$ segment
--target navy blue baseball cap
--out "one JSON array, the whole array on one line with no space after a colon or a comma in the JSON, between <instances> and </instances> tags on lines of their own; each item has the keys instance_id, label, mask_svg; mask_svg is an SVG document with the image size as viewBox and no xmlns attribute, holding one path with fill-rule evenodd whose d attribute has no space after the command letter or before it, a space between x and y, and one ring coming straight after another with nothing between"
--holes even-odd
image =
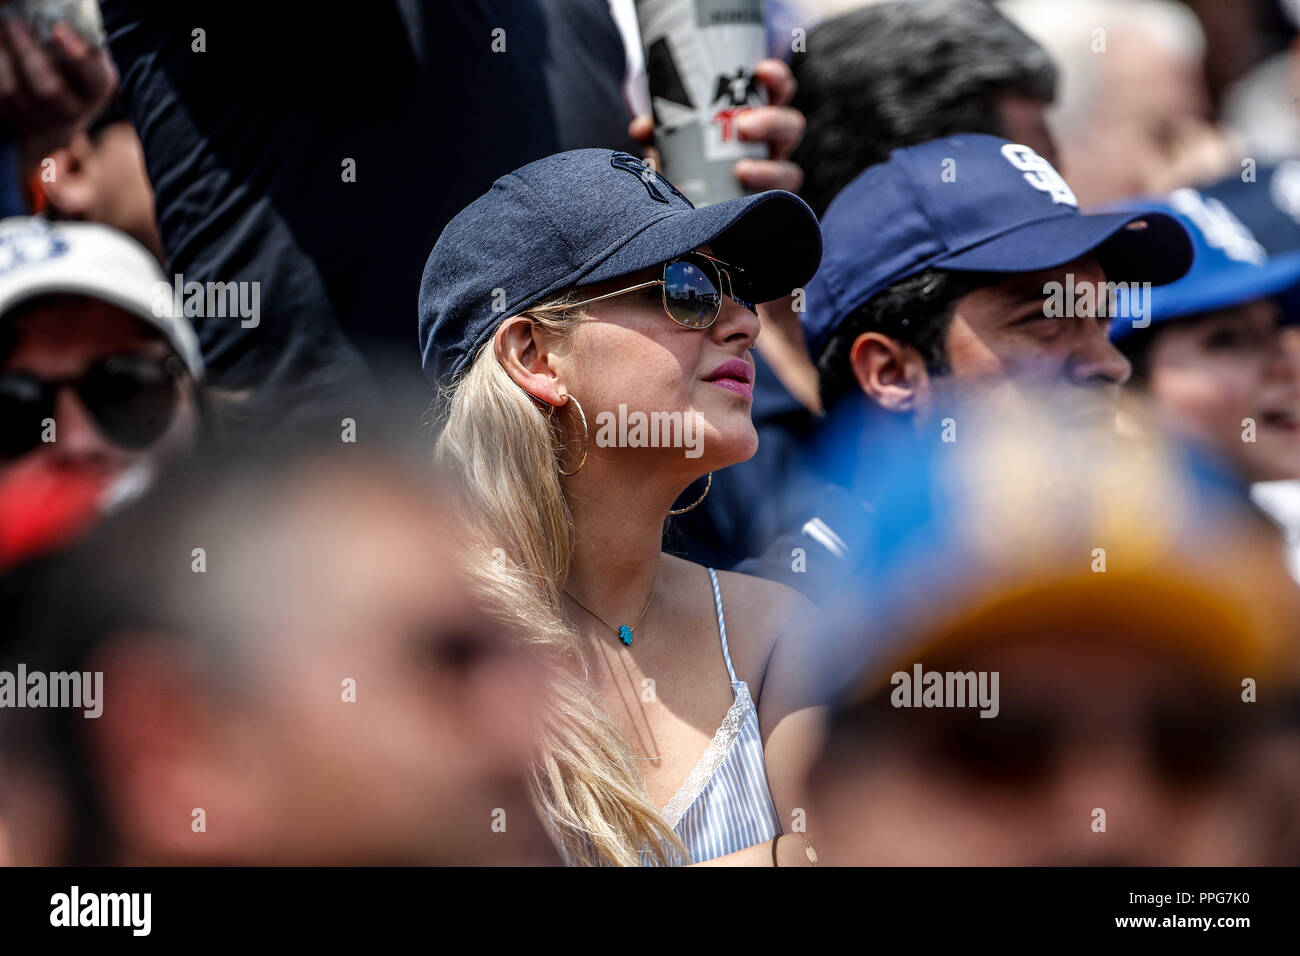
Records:
<instances>
[{"instance_id":1,"label":"navy blue baseball cap","mask_svg":"<svg viewBox=\"0 0 1300 956\"><path fill-rule=\"evenodd\" d=\"M816 361L832 333L851 313L887 287L928 268L970 272L1025 273L1061 266L1090 253L1096 255L1109 280L1169 283L1187 272L1192 254L1190 239L1176 219L1161 213L1081 214L1074 193L1051 165L1029 147L984 134L963 134L893 151L887 162L867 168L832 201L821 223L825 253L820 271L807 290L807 310L801 318L810 353Z\"/></svg>"},{"instance_id":2,"label":"navy blue baseball cap","mask_svg":"<svg viewBox=\"0 0 1300 956\"><path fill-rule=\"evenodd\" d=\"M1255 236L1271 258L1300 250L1300 159L1285 159L1274 165L1259 165L1249 177L1244 172L1232 175L1200 190L1205 196L1223 202ZM1288 322L1300 321L1300 286L1283 291L1276 297Z\"/></svg>"},{"instance_id":3,"label":"navy blue baseball cap","mask_svg":"<svg viewBox=\"0 0 1300 956\"><path fill-rule=\"evenodd\" d=\"M813 277L821 257L821 236L815 216L802 200L786 191L767 191L698 209L666 179L631 154L603 149L580 149L545 157L498 179L488 192L461 211L445 228L426 262L419 298L419 333L423 370L433 382L447 385L462 373L502 321L571 287L589 286L652 267L709 243L716 257L744 269L757 302L788 295Z\"/></svg>"},{"instance_id":4,"label":"navy blue baseball cap","mask_svg":"<svg viewBox=\"0 0 1300 956\"><path fill-rule=\"evenodd\" d=\"M1221 201L1190 188L1177 190L1161 200L1141 202L1144 209L1158 209L1181 220L1194 243L1194 262L1189 272L1176 282L1150 291L1149 300L1141 303L1131 289L1117 289L1110 339L1118 341L1141 332L1146 325L1229 307L1260 299L1276 297L1300 284L1300 250L1271 256L1244 223Z\"/></svg>"},{"instance_id":5,"label":"navy blue baseball cap","mask_svg":"<svg viewBox=\"0 0 1300 956\"><path fill-rule=\"evenodd\" d=\"M1243 179L1243 174L1234 174L1199 190L1205 197L1223 202L1249 230L1271 256L1300 249L1300 160L1288 159L1273 165L1259 165L1252 176Z\"/></svg>"}]
</instances>

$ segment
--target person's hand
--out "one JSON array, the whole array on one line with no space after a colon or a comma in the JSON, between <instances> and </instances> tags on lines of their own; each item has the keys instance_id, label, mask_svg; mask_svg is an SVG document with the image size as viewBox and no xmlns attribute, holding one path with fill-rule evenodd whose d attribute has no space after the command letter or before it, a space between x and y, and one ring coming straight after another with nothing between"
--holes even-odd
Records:
<instances>
[{"instance_id":1,"label":"person's hand","mask_svg":"<svg viewBox=\"0 0 1300 956\"><path fill-rule=\"evenodd\" d=\"M106 49L95 48L67 23L59 23L54 28L48 49L39 44L24 21L14 17L0 24L0 117L12 124L22 141L26 160L33 163L64 144L109 102L118 85L117 71Z\"/></svg>"},{"instance_id":2,"label":"person's hand","mask_svg":"<svg viewBox=\"0 0 1300 956\"><path fill-rule=\"evenodd\" d=\"M793 99L796 83L788 64L776 59L764 59L756 65L754 73L768 93L769 105L747 110L738 117L736 123L737 134L742 140L767 142L770 153L769 160L741 159L736 164L736 174L739 181L749 190L784 189L797 192L803 181L802 169L788 159L802 137L806 123L803 114L787 105ZM629 127L630 136L646 148L646 154L658 168L659 158L653 147L653 118L648 115L635 117Z\"/></svg>"}]
</instances>

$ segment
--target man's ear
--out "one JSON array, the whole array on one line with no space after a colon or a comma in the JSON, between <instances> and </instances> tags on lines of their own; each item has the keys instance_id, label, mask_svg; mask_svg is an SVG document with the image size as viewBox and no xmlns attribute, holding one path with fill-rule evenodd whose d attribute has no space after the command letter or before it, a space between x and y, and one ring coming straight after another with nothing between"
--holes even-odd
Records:
<instances>
[{"instance_id":1,"label":"man's ear","mask_svg":"<svg viewBox=\"0 0 1300 956\"><path fill-rule=\"evenodd\" d=\"M872 401L889 411L904 413L915 411L929 387L929 374L922 356L915 348L881 333L867 332L857 337L850 350L850 364L859 387Z\"/></svg>"},{"instance_id":2,"label":"man's ear","mask_svg":"<svg viewBox=\"0 0 1300 956\"><path fill-rule=\"evenodd\" d=\"M85 132L79 132L64 146L51 152L48 157L53 160L52 177L38 176L37 181L48 203L67 218L80 219L85 218L91 214L95 199L95 189L87 168L94 147L90 138Z\"/></svg>"},{"instance_id":3,"label":"man's ear","mask_svg":"<svg viewBox=\"0 0 1300 956\"><path fill-rule=\"evenodd\" d=\"M532 319L526 315L510 317L497 329L493 341L495 355L504 369L522 389L537 400L556 407L565 404L567 392L559 381L553 353L554 336L548 334Z\"/></svg>"}]
</instances>

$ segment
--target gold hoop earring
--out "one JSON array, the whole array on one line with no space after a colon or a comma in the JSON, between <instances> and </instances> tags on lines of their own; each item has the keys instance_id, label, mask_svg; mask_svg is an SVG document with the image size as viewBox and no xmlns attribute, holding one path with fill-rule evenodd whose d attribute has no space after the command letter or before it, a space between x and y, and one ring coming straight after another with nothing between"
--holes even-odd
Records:
<instances>
[{"instance_id":1,"label":"gold hoop earring","mask_svg":"<svg viewBox=\"0 0 1300 956\"><path fill-rule=\"evenodd\" d=\"M697 507L705 498L711 489L712 477L712 473L709 472L705 490L698 499L689 506L679 509L673 509L668 512L669 515L679 515L690 511Z\"/></svg>"},{"instance_id":2,"label":"gold hoop earring","mask_svg":"<svg viewBox=\"0 0 1300 956\"><path fill-rule=\"evenodd\" d=\"M587 458L589 443L589 436L586 418L580 402L574 395L570 394L568 398L576 405L581 418L583 429L583 450L581 459L577 467L572 471L565 472L556 460L560 475L567 477L575 476L585 464ZM551 413L549 417L553 416L556 406L551 406Z\"/></svg>"}]
</instances>

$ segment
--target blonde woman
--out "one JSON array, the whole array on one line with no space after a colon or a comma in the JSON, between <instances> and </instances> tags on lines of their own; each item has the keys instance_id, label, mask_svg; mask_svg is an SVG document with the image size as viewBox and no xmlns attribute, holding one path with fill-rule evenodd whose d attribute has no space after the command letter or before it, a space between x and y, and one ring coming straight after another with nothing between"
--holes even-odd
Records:
<instances>
[{"instance_id":1,"label":"blonde woman","mask_svg":"<svg viewBox=\"0 0 1300 956\"><path fill-rule=\"evenodd\" d=\"M425 371L443 391L437 457L462 475L473 512L480 516L481 580L498 613L522 623L555 666L556 683L535 778L535 797L566 858L575 863L715 863L735 865L810 865L813 827L801 828L800 780L819 739L822 715L799 663L812 609L793 590L756 578L716 571L661 553L664 524L674 507L692 507L707 491L710 472L751 457L758 443L751 419L753 348L760 328L753 304L786 295L812 277L821 255L818 225L803 201L784 191L762 193L697 210L667 181L629 154L593 149L557 154L505 175L449 224L428 259L420 293L420 340Z\"/></svg>"}]
</instances>

